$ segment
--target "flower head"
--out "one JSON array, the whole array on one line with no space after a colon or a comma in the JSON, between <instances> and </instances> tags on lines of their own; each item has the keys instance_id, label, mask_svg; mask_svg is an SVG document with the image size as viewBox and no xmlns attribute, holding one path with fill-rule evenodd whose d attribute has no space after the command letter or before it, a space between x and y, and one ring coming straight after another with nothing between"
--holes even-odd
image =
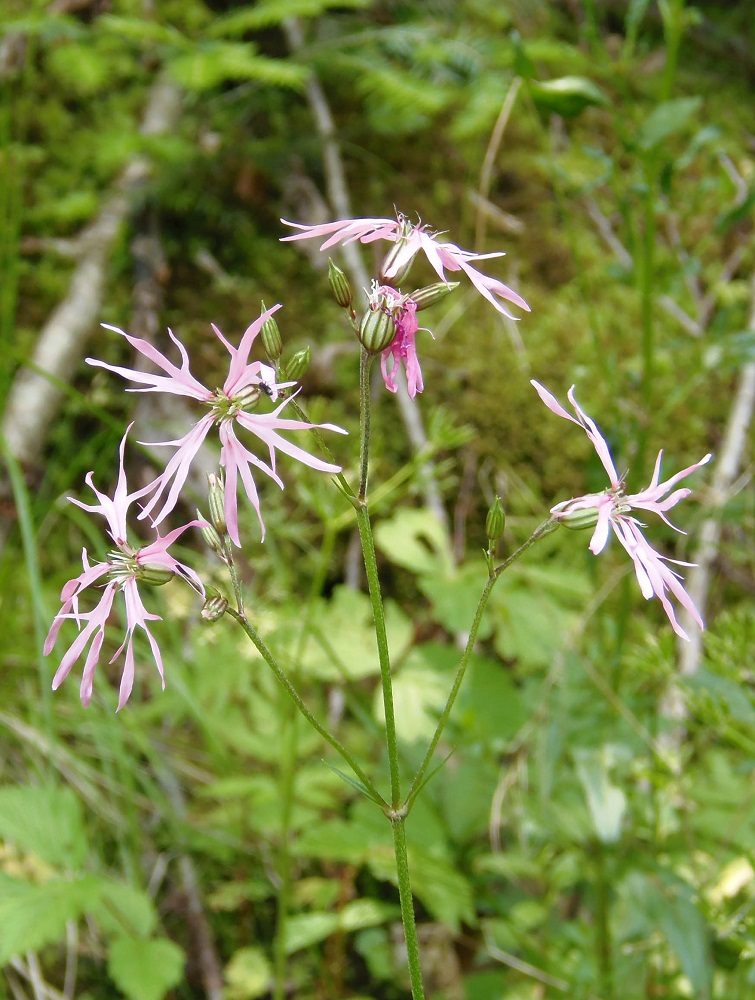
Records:
<instances>
[{"instance_id":1,"label":"flower head","mask_svg":"<svg viewBox=\"0 0 755 1000\"><path fill-rule=\"evenodd\" d=\"M131 502L147 493L149 487L128 494L123 463L125 443L131 424L121 442L118 482L112 498L100 492L93 484L91 471L85 479L97 498L97 504L87 504L72 498L68 498L83 509L104 515L112 539L116 547L103 562L90 564L86 548L82 552L83 573L65 584L61 593L62 606L52 623L44 645L45 656L52 652L63 622L68 619L75 620L80 632L64 655L52 682L53 690L58 688L87 647L91 643L85 662L80 689L81 702L86 706L91 700L94 675L116 593L123 593L126 611L126 637L109 662L113 662L125 651L125 660L120 687L118 706L119 711L129 698L133 686L135 666L133 641L136 629L141 628L146 634L164 687L163 663L158 645L148 626L149 621L160 620L160 616L148 612L142 602L138 586L140 581L153 584L167 582L173 575L181 575L199 593L204 594L204 587L194 571L174 558L167 550L187 528L202 523L194 520L136 550L129 545L126 534L126 515ZM79 609L79 599L84 592L104 577L104 588L99 603L92 611L84 612Z\"/></svg>"},{"instance_id":2,"label":"flower head","mask_svg":"<svg viewBox=\"0 0 755 1000\"><path fill-rule=\"evenodd\" d=\"M687 634L677 620L670 597L675 598L702 630L703 622L691 598L682 585L680 574L671 569L668 563L685 566L692 565L664 557L653 548L642 533L643 523L630 513L634 510L652 511L677 532L682 531L670 522L666 513L692 492L687 488L671 490L683 479L708 462L712 457L709 453L698 462L661 483L660 476L663 452L659 451L650 485L636 494L626 495L624 479L618 475L607 444L593 420L577 404L573 385L567 394L577 417L572 416L553 395L536 381L531 382L541 399L552 412L582 427L592 443L609 478L610 486L601 493L585 495L557 505L550 511L554 517L565 522L583 512L593 514L587 520L594 529L589 548L595 555L602 551L612 530L631 558L642 594L647 599L658 596L676 634L687 640Z\"/></svg>"},{"instance_id":3,"label":"flower head","mask_svg":"<svg viewBox=\"0 0 755 1000\"><path fill-rule=\"evenodd\" d=\"M251 468L261 470L283 489L283 483L276 471L276 449L317 470L336 473L341 467L315 457L282 437L279 431L299 431L317 427L344 433L343 429L331 424L313 424L279 416L291 398L284 399L270 414L254 412L265 396L276 402L281 389L295 384L291 382L275 384L275 370L259 361L248 362L254 340L266 321L280 306L276 305L265 312L246 329L238 348L233 347L213 323L213 331L231 356L229 372L222 387L211 391L190 373L187 350L169 329L169 335L180 353L182 364L178 367L146 341L129 335L117 327L102 325L124 337L134 348L167 374L160 375L108 364L88 357L87 363L113 371L143 387L130 391L167 392L195 399L209 410L181 439L149 443L176 448L163 473L154 482L155 491L139 517L148 517L167 489L167 496L154 519L154 525L160 524L177 503L193 459L210 431L217 426L221 445L220 463L225 469L225 511L229 534L236 545L240 544L238 527L237 490L239 478L258 516L264 538L264 528L258 495ZM269 451L269 462L265 462L246 447L236 435L236 427L249 431L263 442Z\"/></svg>"},{"instance_id":4,"label":"flower head","mask_svg":"<svg viewBox=\"0 0 755 1000\"><path fill-rule=\"evenodd\" d=\"M386 387L393 393L397 393L396 375L399 363L403 363L406 373L408 393L411 399L424 388L422 375L416 350L416 334L420 328L416 317L417 303L409 296L403 295L389 285L379 285L375 281L370 299L370 308L378 309L390 317L395 325L395 334L391 342L381 353L381 370Z\"/></svg>"},{"instance_id":5,"label":"flower head","mask_svg":"<svg viewBox=\"0 0 755 1000\"><path fill-rule=\"evenodd\" d=\"M431 232L427 226L413 224L400 213L397 219L352 219L311 226L280 220L285 224L301 231L285 238L281 241L326 237L319 249L326 250L337 244L348 244L357 240L365 244L380 240L395 244L382 268L381 280L385 283L396 282L406 273L407 267L421 250L440 279L447 283L446 270L452 272L463 271L480 294L504 315L514 319L503 304L504 299L527 311L529 307L523 298L499 280L484 274L473 266L473 262L503 256L503 253L478 254L461 248L453 243L438 240L439 234Z\"/></svg>"}]
</instances>

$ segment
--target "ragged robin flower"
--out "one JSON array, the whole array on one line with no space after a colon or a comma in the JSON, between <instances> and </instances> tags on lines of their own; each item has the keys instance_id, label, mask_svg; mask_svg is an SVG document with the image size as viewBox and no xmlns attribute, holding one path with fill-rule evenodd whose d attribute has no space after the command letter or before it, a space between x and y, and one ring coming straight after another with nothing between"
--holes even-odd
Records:
<instances>
[{"instance_id":1,"label":"ragged robin flower","mask_svg":"<svg viewBox=\"0 0 755 1000\"><path fill-rule=\"evenodd\" d=\"M641 530L645 526L632 512L638 510L654 512L669 526L682 533L665 515L692 491L687 488L673 490L677 483L711 460L710 454L665 481L660 482L662 451L658 453L651 482L645 489L635 494L627 494L624 480L617 472L607 443L594 422L577 404L573 385L567 394L577 417L572 416L547 389L533 380L532 384L545 404L553 413L580 426L588 436L609 478L610 485L602 492L575 498L557 505L551 511L552 516L562 522L594 527L589 547L595 555L604 550L612 531L631 558L642 594L647 599L658 597L676 634L688 641L688 636L677 620L671 597L685 608L694 622L703 630L703 621L682 583L680 574L670 568L669 563L686 567L691 564L668 558L654 549Z\"/></svg>"},{"instance_id":2,"label":"ragged robin flower","mask_svg":"<svg viewBox=\"0 0 755 1000\"><path fill-rule=\"evenodd\" d=\"M147 612L141 598L138 584L161 585L177 575L184 578L198 593L204 595L204 587L194 571L171 555L168 549L185 530L202 522L192 521L141 547L134 548L127 539L126 518L130 505L149 491L149 487L128 494L123 462L125 444L131 424L121 442L118 480L112 499L94 487L91 471L85 479L99 501L94 504L87 504L73 498L68 498L84 510L104 516L115 547L102 562L90 563L86 547L82 552L83 573L65 584L61 593L61 609L53 621L44 645L44 653L48 655L52 652L64 621L73 620L79 628L78 635L64 655L53 679L52 688L57 689L89 645L80 686L81 701L86 707L91 699L95 672L116 596L121 592L125 602L126 634L123 642L111 658L111 664L126 651L119 692L118 711L125 705L132 691L135 673L134 637L138 628L145 632L164 688L164 671L160 650L147 622L159 620L161 616ZM93 611L81 611L79 598L101 581L102 595Z\"/></svg>"}]
</instances>

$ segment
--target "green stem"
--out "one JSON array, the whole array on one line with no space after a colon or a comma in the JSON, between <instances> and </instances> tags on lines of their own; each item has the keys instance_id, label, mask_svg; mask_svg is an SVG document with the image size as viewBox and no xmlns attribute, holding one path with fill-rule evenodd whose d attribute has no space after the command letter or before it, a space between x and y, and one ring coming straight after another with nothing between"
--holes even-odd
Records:
<instances>
[{"instance_id":1,"label":"green stem","mask_svg":"<svg viewBox=\"0 0 755 1000\"><path fill-rule=\"evenodd\" d=\"M360 475L358 497L360 501L365 502L367 491L371 412L370 399L370 373L373 356L368 353L366 349L362 347L360 358Z\"/></svg>"},{"instance_id":2,"label":"green stem","mask_svg":"<svg viewBox=\"0 0 755 1000\"><path fill-rule=\"evenodd\" d=\"M383 602L378 573L374 542L368 510L365 502L357 511L357 521L372 607L381 674L381 683L386 725L386 744L388 753L391 788L391 805L394 810L399 809L401 801L399 761L391 671Z\"/></svg>"},{"instance_id":3,"label":"green stem","mask_svg":"<svg viewBox=\"0 0 755 1000\"><path fill-rule=\"evenodd\" d=\"M390 816L392 825L400 903L405 936L412 995L413 1000L424 1000L424 992L419 957L419 951L412 892L409 873L405 826L405 814L397 813Z\"/></svg>"},{"instance_id":4,"label":"green stem","mask_svg":"<svg viewBox=\"0 0 755 1000\"><path fill-rule=\"evenodd\" d=\"M406 800L406 807L410 808L412 803L423 786L426 774L459 692L475 643L486 605L495 584L503 572L507 568L537 541L554 529L554 519L550 518L535 529L532 535L513 553L497 566L489 570L489 576L479 600L467 641L447 700L425 755L415 777Z\"/></svg>"},{"instance_id":5,"label":"green stem","mask_svg":"<svg viewBox=\"0 0 755 1000\"><path fill-rule=\"evenodd\" d=\"M236 620L268 664L301 713L318 733L330 744L349 766L368 792L371 798L384 809L390 808L373 783L346 748L313 715L254 627L245 617L229 606L225 612Z\"/></svg>"},{"instance_id":6,"label":"green stem","mask_svg":"<svg viewBox=\"0 0 755 1000\"><path fill-rule=\"evenodd\" d=\"M596 902L595 921L597 961L601 985L601 993L605 1000L612 1000L614 993L614 985L611 932L610 925L610 895L609 882L606 875L605 848L602 842L597 841L594 846L594 851L596 875Z\"/></svg>"}]
</instances>

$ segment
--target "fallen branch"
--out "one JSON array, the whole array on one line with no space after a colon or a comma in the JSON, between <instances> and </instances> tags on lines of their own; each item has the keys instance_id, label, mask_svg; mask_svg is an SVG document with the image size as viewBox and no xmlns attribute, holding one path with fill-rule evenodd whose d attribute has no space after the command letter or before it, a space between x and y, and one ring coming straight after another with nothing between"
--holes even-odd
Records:
<instances>
[{"instance_id":1,"label":"fallen branch","mask_svg":"<svg viewBox=\"0 0 755 1000\"><path fill-rule=\"evenodd\" d=\"M130 161L117 180L114 193L107 198L96 218L78 238L79 260L72 277L67 295L55 309L41 331L31 361L33 368L21 367L11 387L3 418L2 432L10 452L28 468L40 459L50 427L60 407L62 393L46 375L67 382L71 380L83 356L86 343L93 331L101 310L111 253L119 232L131 209L135 195L150 173L150 162L145 156L139 154ZM142 135L159 135L175 127L181 111L181 93L173 84L159 79L151 88L140 131Z\"/></svg>"}]
</instances>

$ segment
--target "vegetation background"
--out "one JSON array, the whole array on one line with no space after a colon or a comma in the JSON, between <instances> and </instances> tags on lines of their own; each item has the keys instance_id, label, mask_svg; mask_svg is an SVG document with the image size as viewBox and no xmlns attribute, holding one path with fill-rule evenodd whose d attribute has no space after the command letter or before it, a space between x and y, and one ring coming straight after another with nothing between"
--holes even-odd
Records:
<instances>
[{"instance_id":1,"label":"vegetation background","mask_svg":"<svg viewBox=\"0 0 755 1000\"><path fill-rule=\"evenodd\" d=\"M637 489L648 481L657 449L665 448L669 473L716 453L678 519L687 536L652 527L667 554L700 563L687 577L709 625L702 644L677 645L656 601L645 605L620 551L593 558L581 533L558 532L502 579L444 748L451 756L410 817L408 830L428 993L447 1000L750 998L755 995L754 498L749 431L755 393L753 4L674 0L259 0L7 0L0 18L0 398L4 401L0 650L0 998L229 998L398 998L407 995L387 823L324 763L324 744L300 725L263 663L223 627L199 628L196 608L173 585L160 593L167 691L144 669L128 707L115 717L117 669L100 666L92 706L81 709L73 676L53 697L42 642L83 545L103 556L101 531L64 497L80 495L87 470L101 487L114 480L116 447L135 405L116 380L83 364L87 354L130 365L129 353L97 324L108 321L164 345L168 325L190 346L194 368L209 385L221 368L209 322L236 339L265 302L278 302L287 352L310 344L314 362L303 383L312 415L353 429L357 405L356 348L327 292L321 256L280 242L280 216L306 222L353 216L417 215L466 248L508 251L495 272L525 296L533 312L514 325L461 289L432 311L434 338L420 343L426 391L412 411L382 391L376 398L375 506L380 557L390 605L400 732L409 769L432 731L483 581L484 512L497 492L507 507L506 551L525 538L554 502L604 485L584 437L547 413L527 382L535 376L562 399L572 382ZM349 514L325 478L287 466L285 493L265 485L266 544L249 517L242 568L260 631L288 657L309 700L376 776L385 773L376 692L377 663ZM180 414L138 402L140 423L165 438ZM147 453L128 471L135 482L151 461ZM353 465L347 438L338 457Z\"/></svg>"}]
</instances>

